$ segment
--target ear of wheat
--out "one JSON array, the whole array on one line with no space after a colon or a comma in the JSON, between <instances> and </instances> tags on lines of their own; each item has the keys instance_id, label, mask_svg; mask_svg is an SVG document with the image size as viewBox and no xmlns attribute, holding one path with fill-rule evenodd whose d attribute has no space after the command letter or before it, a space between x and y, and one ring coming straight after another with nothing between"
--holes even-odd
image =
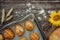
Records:
<instances>
[{"instance_id":1,"label":"ear of wheat","mask_svg":"<svg viewBox=\"0 0 60 40\"><path fill-rule=\"evenodd\" d=\"M13 8L12 7L6 15L6 12L4 8L2 10L2 16L1 23L7 22L8 21L12 19L13 17L14 16L10 14L13 12Z\"/></svg>"}]
</instances>

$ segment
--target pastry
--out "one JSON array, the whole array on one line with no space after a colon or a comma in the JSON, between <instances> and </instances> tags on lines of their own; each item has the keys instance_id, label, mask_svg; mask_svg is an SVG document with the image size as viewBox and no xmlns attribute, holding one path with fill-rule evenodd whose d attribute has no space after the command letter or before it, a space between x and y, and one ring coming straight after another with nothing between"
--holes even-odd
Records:
<instances>
[{"instance_id":1,"label":"pastry","mask_svg":"<svg viewBox=\"0 0 60 40\"><path fill-rule=\"evenodd\" d=\"M33 32L30 34L30 40L39 40L39 37L37 33Z\"/></svg>"},{"instance_id":2,"label":"pastry","mask_svg":"<svg viewBox=\"0 0 60 40\"><path fill-rule=\"evenodd\" d=\"M22 38L19 39L21 40L27 40L27 38L26 37L22 37Z\"/></svg>"},{"instance_id":3,"label":"pastry","mask_svg":"<svg viewBox=\"0 0 60 40\"><path fill-rule=\"evenodd\" d=\"M24 29L22 25L20 24L16 24L15 29L16 34L19 36L23 35L24 31Z\"/></svg>"},{"instance_id":4,"label":"pastry","mask_svg":"<svg viewBox=\"0 0 60 40\"><path fill-rule=\"evenodd\" d=\"M4 40L4 38L2 34L0 34L0 40Z\"/></svg>"},{"instance_id":5,"label":"pastry","mask_svg":"<svg viewBox=\"0 0 60 40\"><path fill-rule=\"evenodd\" d=\"M50 36L49 35L49 40L60 40L60 28L58 28L53 32L52 32Z\"/></svg>"},{"instance_id":6,"label":"pastry","mask_svg":"<svg viewBox=\"0 0 60 40\"><path fill-rule=\"evenodd\" d=\"M30 31L33 30L34 26L34 23L32 21L28 20L26 20L24 25L26 29Z\"/></svg>"},{"instance_id":7,"label":"pastry","mask_svg":"<svg viewBox=\"0 0 60 40\"><path fill-rule=\"evenodd\" d=\"M11 30L13 29L7 28L5 29L3 35L4 33L4 38L8 39L12 39L14 36L14 32Z\"/></svg>"}]
</instances>

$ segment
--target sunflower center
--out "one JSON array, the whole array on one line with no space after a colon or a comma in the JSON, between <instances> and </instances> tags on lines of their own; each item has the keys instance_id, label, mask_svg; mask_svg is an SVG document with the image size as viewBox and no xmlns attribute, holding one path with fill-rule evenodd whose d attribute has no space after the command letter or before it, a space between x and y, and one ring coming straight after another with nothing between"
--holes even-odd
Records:
<instances>
[{"instance_id":1,"label":"sunflower center","mask_svg":"<svg viewBox=\"0 0 60 40\"><path fill-rule=\"evenodd\" d=\"M60 16L59 15L55 15L53 19L56 21L60 20Z\"/></svg>"}]
</instances>

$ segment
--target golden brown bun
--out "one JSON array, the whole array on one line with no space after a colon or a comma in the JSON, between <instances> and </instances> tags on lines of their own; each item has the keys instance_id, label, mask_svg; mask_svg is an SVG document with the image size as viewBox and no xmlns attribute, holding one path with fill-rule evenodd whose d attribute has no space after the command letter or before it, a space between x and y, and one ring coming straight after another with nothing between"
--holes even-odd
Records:
<instances>
[{"instance_id":1,"label":"golden brown bun","mask_svg":"<svg viewBox=\"0 0 60 40\"><path fill-rule=\"evenodd\" d=\"M27 38L26 37L22 37L22 38L19 39L21 40L27 40Z\"/></svg>"},{"instance_id":2,"label":"golden brown bun","mask_svg":"<svg viewBox=\"0 0 60 40\"><path fill-rule=\"evenodd\" d=\"M11 39L5 39L8 40L13 40Z\"/></svg>"},{"instance_id":3,"label":"golden brown bun","mask_svg":"<svg viewBox=\"0 0 60 40\"><path fill-rule=\"evenodd\" d=\"M4 30L4 38L9 39L13 38L14 36L14 32L11 30L13 29L7 28Z\"/></svg>"},{"instance_id":4,"label":"golden brown bun","mask_svg":"<svg viewBox=\"0 0 60 40\"><path fill-rule=\"evenodd\" d=\"M37 33L33 32L30 34L30 40L39 40L39 37Z\"/></svg>"},{"instance_id":5,"label":"golden brown bun","mask_svg":"<svg viewBox=\"0 0 60 40\"><path fill-rule=\"evenodd\" d=\"M49 40L60 40L60 28L58 28L49 36Z\"/></svg>"},{"instance_id":6,"label":"golden brown bun","mask_svg":"<svg viewBox=\"0 0 60 40\"><path fill-rule=\"evenodd\" d=\"M20 24L16 24L15 29L16 34L19 36L23 35L24 31L23 26Z\"/></svg>"},{"instance_id":7,"label":"golden brown bun","mask_svg":"<svg viewBox=\"0 0 60 40\"><path fill-rule=\"evenodd\" d=\"M34 26L33 22L29 20L26 20L24 25L26 29L30 31L33 30Z\"/></svg>"},{"instance_id":8,"label":"golden brown bun","mask_svg":"<svg viewBox=\"0 0 60 40\"><path fill-rule=\"evenodd\" d=\"M0 40L4 40L4 38L2 34L0 34Z\"/></svg>"}]
</instances>

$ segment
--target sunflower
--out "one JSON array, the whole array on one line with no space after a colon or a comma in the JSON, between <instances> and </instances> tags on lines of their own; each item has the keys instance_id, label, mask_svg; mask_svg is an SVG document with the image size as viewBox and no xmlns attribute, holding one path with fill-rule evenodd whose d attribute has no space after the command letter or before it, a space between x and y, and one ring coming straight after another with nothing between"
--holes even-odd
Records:
<instances>
[{"instance_id":1,"label":"sunflower","mask_svg":"<svg viewBox=\"0 0 60 40\"><path fill-rule=\"evenodd\" d=\"M53 25L55 26L59 26L60 24L60 9L59 11L55 12L57 11L52 11L50 15L49 14L50 17L48 21Z\"/></svg>"}]
</instances>

